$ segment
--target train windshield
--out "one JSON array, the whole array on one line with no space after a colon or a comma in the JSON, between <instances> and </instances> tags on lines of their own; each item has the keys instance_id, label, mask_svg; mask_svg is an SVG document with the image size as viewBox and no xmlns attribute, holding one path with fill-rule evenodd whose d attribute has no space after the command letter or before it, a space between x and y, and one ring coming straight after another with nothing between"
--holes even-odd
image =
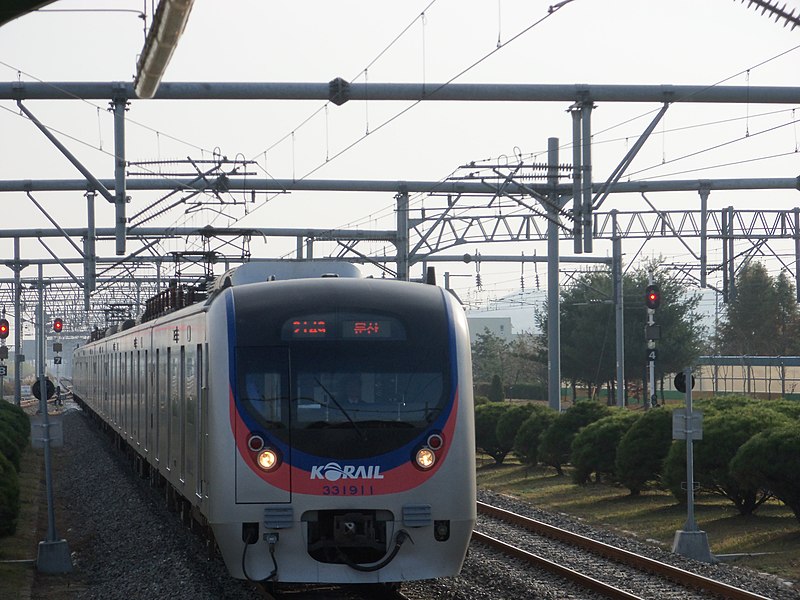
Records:
<instances>
[{"instance_id":1,"label":"train windshield","mask_svg":"<svg viewBox=\"0 0 800 600\"><path fill-rule=\"evenodd\" d=\"M305 452L341 458L360 458L385 452L411 441L437 418L451 397L448 354L447 349L431 342L427 347L410 347L407 340L371 343L340 340L335 342L294 344L289 347L240 347L237 353L240 397L247 412L271 434Z\"/></svg>"}]
</instances>

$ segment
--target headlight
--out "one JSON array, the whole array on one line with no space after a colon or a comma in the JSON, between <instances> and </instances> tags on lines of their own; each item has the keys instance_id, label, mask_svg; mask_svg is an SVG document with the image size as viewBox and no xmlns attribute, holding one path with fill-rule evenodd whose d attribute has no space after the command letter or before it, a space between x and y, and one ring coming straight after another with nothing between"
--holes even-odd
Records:
<instances>
[{"instance_id":1,"label":"headlight","mask_svg":"<svg viewBox=\"0 0 800 600\"><path fill-rule=\"evenodd\" d=\"M280 464L280 459L277 451L270 448L265 448L258 453L257 458L257 462L260 468L266 471L271 471L277 468Z\"/></svg>"},{"instance_id":2,"label":"headlight","mask_svg":"<svg viewBox=\"0 0 800 600\"><path fill-rule=\"evenodd\" d=\"M415 459L417 464L422 470L427 470L434 466L436 459L434 452L428 448L421 448L416 452Z\"/></svg>"}]
</instances>

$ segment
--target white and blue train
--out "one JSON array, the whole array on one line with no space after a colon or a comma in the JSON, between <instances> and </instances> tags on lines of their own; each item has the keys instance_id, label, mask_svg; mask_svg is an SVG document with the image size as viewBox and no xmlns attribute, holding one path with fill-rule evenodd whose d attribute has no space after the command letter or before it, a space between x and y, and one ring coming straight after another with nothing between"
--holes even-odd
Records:
<instances>
[{"instance_id":1,"label":"white and blue train","mask_svg":"<svg viewBox=\"0 0 800 600\"><path fill-rule=\"evenodd\" d=\"M455 575L461 568L476 518L473 404L469 336L462 308L447 291L434 285L360 277L352 265L276 261L249 263L224 276L207 299L92 340L74 353L74 395L128 446L141 467L163 481L195 519L209 526L232 577L285 582L382 583ZM173 305L180 291L174 287L149 306L148 313Z\"/></svg>"}]
</instances>

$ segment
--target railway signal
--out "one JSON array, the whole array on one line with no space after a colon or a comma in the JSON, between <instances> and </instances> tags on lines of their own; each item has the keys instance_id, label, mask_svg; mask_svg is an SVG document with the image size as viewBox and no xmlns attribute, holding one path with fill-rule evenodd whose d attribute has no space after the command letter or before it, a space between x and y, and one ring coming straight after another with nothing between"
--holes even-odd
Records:
<instances>
[{"instance_id":1,"label":"railway signal","mask_svg":"<svg viewBox=\"0 0 800 600\"><path fill-rule=\"evenodd\" d=\"M660 287L656 284L651 284L646 287L645 296L645 303L647 308L654 310L658 308L661 302L661 298Z\"/></svg>"},{"instance_id":2,"label":"railway signal","mask_svg":"<svg viewBox=\"0 0 800 600\"><path fill-rule=\"evenodd\" d=\"M10 325L8 320L3 317L0 321L0 339L6 339L10 332Z\"/></svg>"},{"instance_id":3,"label":"railway signal","mask_svg":"<svg viewBox=\"0 0 800 600\"><path fill-rule=\"evenodd\" d=\"M61 333L63 329L63 320L60 318L55 318L53 322L53 331L57 333Z\"/></svg>"},{"instance_id":4,"label":"railway signal","mask_svg":"<svg viewBox=\"0 0 800 600\"><path fill-rule=\"evenodd\" d=\"M657 396L655 392L655 362L657 359L656 340L660 338L660 329L655 322L655 310L659 307L661 299L661 294L659 285L652 282L652 276L650 276L650 281L645 290L645 303L647 310L647 320L645 328L645 333L647 345L647 357L649 376L649 387L651 393L649 403L645 399L645 408L657 406Z\"/></svg>"}]
</instances>

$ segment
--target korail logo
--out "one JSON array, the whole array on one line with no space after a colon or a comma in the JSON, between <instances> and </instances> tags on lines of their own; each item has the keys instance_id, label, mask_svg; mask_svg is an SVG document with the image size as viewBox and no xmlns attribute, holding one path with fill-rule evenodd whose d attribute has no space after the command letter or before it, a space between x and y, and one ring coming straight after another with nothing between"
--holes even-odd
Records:
<instances>
[{"instance_id":1,"label":"korail logo","mask_svg":"<svg viewBox=\"0 0 800 600\"><path fill-rule=\"evenodd\" d=\"M325 479L329 481L337 481L340 479L384 479L383 474L381 474L379 465L360 466L348 465L342 466L334 462L330 462L325 465L316 465L312 467L311 472L310 479Z\"/></svg>"}]
</instances>

